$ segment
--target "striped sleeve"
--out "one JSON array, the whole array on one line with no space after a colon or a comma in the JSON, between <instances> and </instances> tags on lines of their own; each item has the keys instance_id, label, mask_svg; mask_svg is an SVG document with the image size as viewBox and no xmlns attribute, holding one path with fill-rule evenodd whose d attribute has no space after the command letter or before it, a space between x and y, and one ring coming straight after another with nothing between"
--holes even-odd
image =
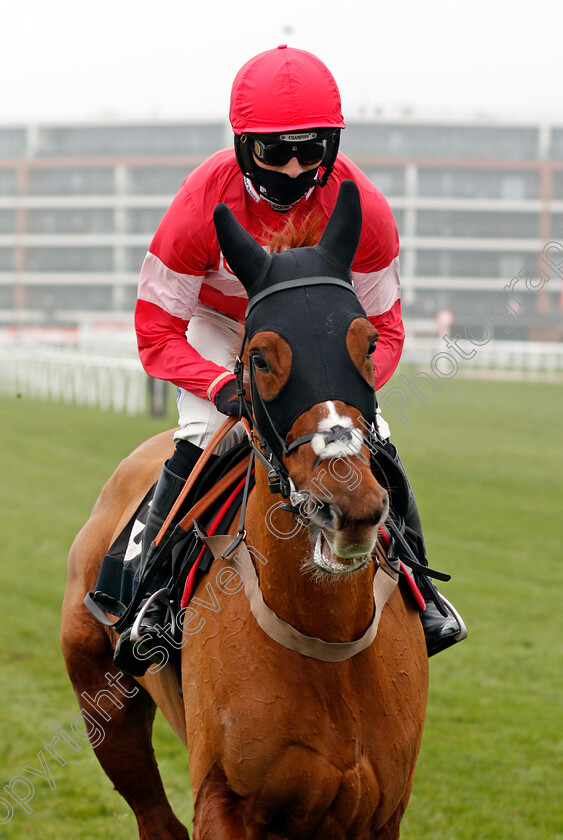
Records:
<instances>
[{"instance_id":1,"label":"striped sleeve","mask_svg":"<svg viewBox=\"0 0 563 840\"><path fill-rule=\"evenodd\" d=\"M376 389L380 389L391 377L396 369L401 357L404 341L404 329L401 312L400 300L398 298L389 311L377 316L368 316L371 323L378 330L378 338L374 358L374 364Z\"/></svg>"},{"instance_id":2,"label":"striped sleeve","mask_svg":"<svg viewBox=\"0 0 563 840\"><path fill-rule=\"evenodd\" d=\"M399 242L397 228L391 209L381 194L376 192L370 201L366 200L363 206L363 226L360 244L352 269L352 277L357 295L365 310L369 320L378 331L378 340L374 357L376 387L381 388L393 374L400 360L404 341L404 329L401 312L399 268Z\"/></svg>"},{"instance_id":3,"label":"striped sleeve","mask_svg":"<svg viewBox=\"0 0 563 840\"><path fill-rule=\"evenodd\" d=\"M149 375L172 383L187 390L204 399L213 399L220 385L224 385L227 378L234 378L233 374L225 368L205 359L187 342L185 333L188 325L188 321L167 312L156 304L139 299L135 311L135 325L137 336L139 355L144 368Z\"/></svg>"},{"instance_id":4,"label":"striped sleeve","mask_svg":"<svg viewBox=\"0 0 563 840\"><path fill-rule=\"evenodd\" d=\"M149 251L144 260L141 270L138 289L138 298L147 302L155 304L172 316L188 321L191 317L196 305L203 279L203 275L199 276L175 271L170 268L157 256Z\"/></svg>"},{"instance_id":5,"label":"striped sleeve","mask_svg":"<svg viewBox=\"0 0 563 840\"><path fill-rule=\"evenodd\" d=\"M212 399L219 385L227 375L232 378L232 373L201 356L187 341L186 331L198 300L202 284L210 258L208 245L205 238L205 226L184 184L167 211L156 232L141 269L135 315L135 326L140 359L146 372L151 376L171 382L204 399Z\"/></svg>"},{"instance_id":6,"label":"striped sleeve","mask_svg":"<svg viewBox=\"0 0 563 840\"><path fill-rule=\"evenodd\" d=\"M352 278L358 298L366 311L368 317L380 315L388 311L400 297L399 262L399 257L397 256L391 260L390 264L379 270L363 274L356 271L352 271Z\"/></svg>"}]
</instances>

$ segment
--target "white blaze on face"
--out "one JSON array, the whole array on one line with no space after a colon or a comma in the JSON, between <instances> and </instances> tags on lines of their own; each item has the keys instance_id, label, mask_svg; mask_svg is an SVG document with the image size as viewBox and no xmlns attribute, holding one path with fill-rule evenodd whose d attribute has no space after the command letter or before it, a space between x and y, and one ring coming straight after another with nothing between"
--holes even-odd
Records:
<instances>
[{"instance_id":1,"label":"white blaze on face","mask_svg":"<svg viewBox=\"0 0 563 840\"><path fill-rule=\"evenodd\" d=\"M327 417L320 421L317 432L310 442L315 453L321 460L334 458L351 457L360 453L363 439L362 432L353 426L352 420L348 417L339 415L332 400L323 404Z\"/></svg>"}]
</instances>

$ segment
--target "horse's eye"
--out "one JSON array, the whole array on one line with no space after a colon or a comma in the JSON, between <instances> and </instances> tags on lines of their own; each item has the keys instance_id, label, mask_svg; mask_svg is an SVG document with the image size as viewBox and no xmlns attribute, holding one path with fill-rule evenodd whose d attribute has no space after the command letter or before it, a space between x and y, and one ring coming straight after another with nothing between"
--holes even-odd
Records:
<instances>
[{"instance_id":1,"label":"horse's eye","mask_svg":"<svg viewBox=\"0 0 563 840\"><path fill-rule=\"evenodd\" d=\"M252 363L256 370L263 371L267 371L270 369L268 364L266 360L256 351L251 354Z\"/></svg>"},{"instance_id":2,"label":"horse's eye","mask_svg":"<svg viewBox=\"0 0 563 840\"><path fill-rule=\"evenodd\" d=\"M370 343L366 356L367 358L371 358L376 349L377 339L373 339Z\"/></svg>"}]
</instances>

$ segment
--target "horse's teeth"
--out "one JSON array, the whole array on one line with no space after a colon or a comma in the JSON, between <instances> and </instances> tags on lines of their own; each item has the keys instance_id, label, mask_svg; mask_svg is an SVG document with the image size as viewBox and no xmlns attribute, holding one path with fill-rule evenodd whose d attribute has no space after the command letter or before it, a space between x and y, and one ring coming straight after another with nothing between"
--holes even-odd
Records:
<instances>
[{"instance_id":1,"label":"horse's teeth","mask_svg":"<svg viewBox=\"0 0 563 840\"><path fill-rule=\"evenodd\" d=\"M327 540L323 538L322 533L318 533L314 548L313 561L319 570L332 574L346 574L357 570L367 564L370 559L369 555L358 557L348 563L344 563L337 561L331 551ZM330 554L327 555L323 549L324 545Z\"/></svg>"}]
</instances>

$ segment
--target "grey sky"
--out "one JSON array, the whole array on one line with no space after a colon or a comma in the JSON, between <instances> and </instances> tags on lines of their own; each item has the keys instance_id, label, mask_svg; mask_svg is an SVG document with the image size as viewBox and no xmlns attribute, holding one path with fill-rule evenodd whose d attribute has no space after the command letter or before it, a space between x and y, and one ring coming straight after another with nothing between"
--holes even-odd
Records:
<instances>
[{"instance_id":1,"label":"grey sky","mask_svg":"<svg viewBox=\"0 0 563 840\"><path fill-rule=\"evenodd\" d=\"M391 116L408 107L419 117L479 115L529 119L544 117L563 124L563 53L560 46L563 29L563 0L472 0L471 4L450 0L326 0L314 3L293 0L253 2L228 0L29 0L19 3L1 0L0 71L0 124L28 121L78 121L105 118L221 118L227 115L230 85L238 68L252 55L283 42L315 52L329 65L340 86L345 118L381 113Z\"/></svg>"}]
</instances>

